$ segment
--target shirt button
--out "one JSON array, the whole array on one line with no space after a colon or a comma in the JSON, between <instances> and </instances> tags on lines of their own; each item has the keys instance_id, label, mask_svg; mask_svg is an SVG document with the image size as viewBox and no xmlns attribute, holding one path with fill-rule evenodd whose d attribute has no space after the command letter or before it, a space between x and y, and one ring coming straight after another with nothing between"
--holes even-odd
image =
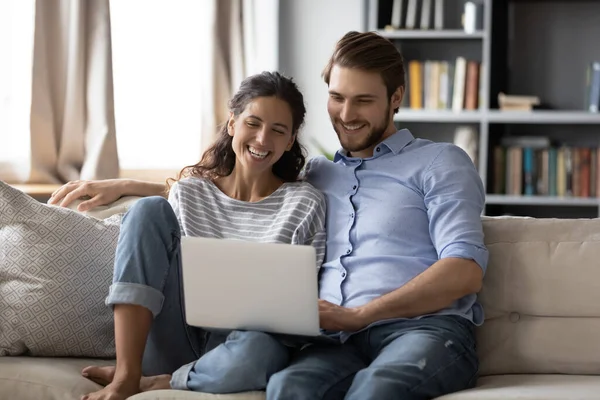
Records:
<instances>
[{"instance_id":1,"label":"shirt button","mask_svg":"<svg viewBox=\"0 0 600 400\"><path fill-rule=\"evenodd\" d=\"M344 278L346 277L346 272L342 272L341 277Z\"/></svg>"},{"instance_id":2,"label":"shirt button","mask_svg":"<svg viewBox=\"0 0 600 400\"><path fill-rule=\"evenodd\" d=\"M350 254L351 253L351 249L347 249L346 252L346 254Z\"/></svg>"},{"instance_id":3,"label":"shirt button","mask_svg":"<svg viewBox=\"0 0 600 400\"><path fill-rule=\"evenodd\" d=\"M376 150L376 152L380 152L380 147L377 147Z\"/></svg>"},{"instance_id":4,"label":"shirt button","mask_svg":"<svg viewBox=\"0 0 600 400\"><path fill-rule=\"evenodd\" d=\"M357 187L355 184L353 187L353 189L354 191Z\"/></svg>"},{"instance_id":5,"label":"shirt button","mask_svg":"<svg viewBox=\"0 0 600 400\"><path fill-rule=\"evenodd\" d=\"M351 213L350 216L352 218L354 218L354 213Z\"/></svg>"}]
</instances>

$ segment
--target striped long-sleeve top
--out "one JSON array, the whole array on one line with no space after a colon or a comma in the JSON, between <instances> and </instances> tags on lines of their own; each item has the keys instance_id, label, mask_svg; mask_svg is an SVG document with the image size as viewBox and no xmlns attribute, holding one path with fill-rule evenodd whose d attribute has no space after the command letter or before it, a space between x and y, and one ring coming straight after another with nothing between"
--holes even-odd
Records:
<instances>
[{"instance_id":1,"label":"striped long-sleeve top","mask_svg":"<svg viewBox=\"0 0 600 400\"><path fill-rule=\"evenodd\" d=\"M202 178L191 177L180 180L171 187L169 200L179 221L182 235L276 243L311 245L315 247L317 256L317 269L321 266L325 253L326 238L325 223L326 203L323 194L307 182L285 183L269 196L257 202L246 202L231 198L223 193L212 181Z\"/></svg>"}]
</instances>

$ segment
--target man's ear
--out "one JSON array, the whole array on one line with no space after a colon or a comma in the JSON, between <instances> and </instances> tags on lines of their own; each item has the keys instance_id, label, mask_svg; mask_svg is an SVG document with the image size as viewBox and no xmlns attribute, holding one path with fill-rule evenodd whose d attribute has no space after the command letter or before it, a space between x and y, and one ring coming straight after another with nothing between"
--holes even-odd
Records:
<instances>
[{"instance_id":1,"label":"man's ear","mask_svg":"<svg viewBox=\"0 0 600 400\"><path fill-rule=\"evenodd\" d=\"M405 87L400 85L392 95L391 100L391 107L389 107L393 110L400 107L404 95Z\"/></svg>"},{"instance_id":2,"label":"man's ear","mask_svg":"<svg viewBox=\"0 0 600 400\"><path fill-rule=\"evenodd\" d=\"M235 118L233 112L230 112L229 115L229 119L227 123L227 131L229 135L233 137L234 133Z\"/></svg>"},{"instance_id":3,"label":"man's ear","mask_svg":"<svg viewBox=\"0 0 600 400\"><path fill-rule=\"evenodd\" d=\"M287 148L286 146L286 151L290 151L293 146L294 143L296 139L296 134L293 134L289 142Z\"/></svg>"}]
</instances>

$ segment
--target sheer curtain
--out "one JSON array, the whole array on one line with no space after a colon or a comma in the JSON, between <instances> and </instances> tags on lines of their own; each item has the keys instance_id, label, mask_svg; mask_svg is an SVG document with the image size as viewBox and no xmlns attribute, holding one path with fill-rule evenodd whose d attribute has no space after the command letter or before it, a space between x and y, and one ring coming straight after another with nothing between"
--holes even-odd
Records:
<instances>
[{"instance_id":1,"label":"sheer curtain","mask_svg":"<svg viewBox=\"0 0 600 400\"><path fill-rule=\"evenodd\" d=\"M108 0L81 1L77 0L43 0L36 3L32 82L31 115L31 171L29 179L33 182L60 182L79 179L104 179L118 176L119 170L113 109L113 91L109 10Z\"/></svg>"},{"instance_id":2,"label":"sheer curtain","mask_svg":"<svg viewBox=\"0 0 600 400\"><path fill-rule=\"evenodd\" d=\"M278 35L279 13L279 0L220 0L213 3L216 7L211 10L214 14L210 28L213 39L208 43L209 62L203 80L207 84L202 101L203 116L202 131L203 148L207 147L213 140L220 124L228 118L227 101L237 89L244 78L250 75L264 71L274 71L278 69L279 47Z\"/></svg>"},{"instance_id":3,"label":"sheer curtain","mask_svg":"<svg viewBox=\"0 0 600 400\"><path fill-rule=\"evenodd\" d=\"M3 98L0 108L0 179L15 182L57 183L80 178L105 178L118 176L118 165L112 105L112 82L110 52L110 28L108 14L108 0L87 1L71 0L11 0L1 2L0 17L9 21L0 21L3 54L8 54L9 63L2 63L8 71L0 70L0 94Z\"/></svg>"},{"instance_id":4,"label":"sheer curtain","mask_svg":"<svg viewBox=\"0 0 600 400\"><path fill-rule=\"evenodd\" d=\"M30 147L29 121L31 98L31 73L33 58L33 43L35 8L35 0L10 0L0 2L0 53L2 60L0 64L0 179L12 182L22 182L28 179L31 168L29 161Z\"/></svg>"},{"instance_id":5,"label":"sheer curtain","mask_svg":"<svg viewBox=\"0 0 600 400\"><path fill-rule=\"evenodd\" d=\"M0 4L0 53L9 55L9 63L0 63L0 179L15 182L58 183L76 179L100 179L118 176L120 169L137 170L175 170L198 161L204 149L210 145L220 124L228 118L227 102L244 77L257 72L277 69L279 0L139 0L113 1L105 0L2 0Z\"/></svg>"},{"instance_id":6,"label":"sheer curtain","mask_svg":"<svg viewBox=\"0 0 600 400\"><path fill-rule=\"evenodd\" d=\"M279 0L129 0L111 2L117 136L122 169L128 170L125 174L136 175L132 170L149 170L174 171L199 160L202 153L213 141L219 125L228 119L227 102L244 78L253 73L277 69L278 51L277 29L278 25ZM135 29L131 29L131 20L135 20Z\"/></svg>"}]
</instances>

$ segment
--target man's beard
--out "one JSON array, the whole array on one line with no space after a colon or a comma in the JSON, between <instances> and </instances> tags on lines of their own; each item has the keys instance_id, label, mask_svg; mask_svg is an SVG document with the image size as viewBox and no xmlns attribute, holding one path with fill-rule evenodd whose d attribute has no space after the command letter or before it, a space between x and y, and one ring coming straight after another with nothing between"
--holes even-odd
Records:
<instances>
[{"instance_id":1,"label":"man's beard","mask_svg":"<svg viewBox=\"0 0 600 400\"><path fill-rule=\"evenodd\" d=\"M359 152L373 147L380 142L386 131L390 112L390 105L388 105L385 115L380 124L373 127L363 140L353 143L344 139L346 139L345 135L341 135L337 128L337 124L333 120L332 122L334 129L343 148L350 153ZM341 125L341 120L337 122Z\"/></svg>"}]
</instances>

